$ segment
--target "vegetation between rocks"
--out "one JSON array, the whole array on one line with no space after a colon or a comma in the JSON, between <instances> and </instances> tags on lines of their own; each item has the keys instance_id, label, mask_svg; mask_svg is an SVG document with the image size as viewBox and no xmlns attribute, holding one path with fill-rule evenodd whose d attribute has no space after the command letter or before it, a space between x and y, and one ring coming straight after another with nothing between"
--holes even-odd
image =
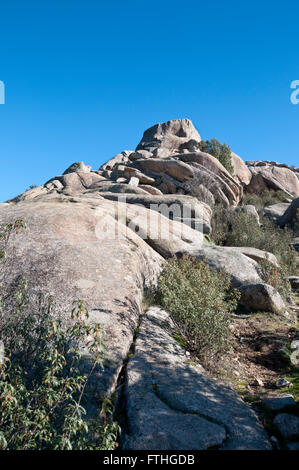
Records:
<instances>
[{"instance_id":1,"label":"vegetation between rocks","mask_svg":"<svg viewBox=\"0 0 299 470\"><path fill-rule=\"evenodd\" d=\"M205 152L213 156L219 160L221 164L225 167L230 174L233 174L233 168L231 160L231 151L230 147L226 144L221 144L221 142L215 138L210 139L212 140L203 140L199 143L199 147L201 151Z\"/></svg>"},{"instance_id":2,"label":"vegetation between rocks","mask_svg":"<svg viewBox=\"0 0 299 470\"><path fill-rule=\"evenodd\" d=\"M236 310L239 297L239 293L231 289L229 276L222 272L218 272L203 262L184 255L181 259L174 257L167 262L159 278L157 289L157 300L169 313L177 326L180 336L187 346L188 350L192 352L207 366L217 367L217 362L229 349L231 345L230 323L231 315Z\"/></svg>"},{"instance_id":3,"label":"vegetation between rocks","mask_svg":"<svg viewBox=\"0 0 299 470\"><path fill-rule=\"evenodd\" d=\"M277 191L269 189L268 190L264 190L264 192L260 194L255 194L245 193L243 196L243 201L242 201L244 205L254 205L260 213L265 207L281 203L285 203L288 197L285 192L280 190Z\"/></svg>"},{"instance_id":4,"label":"vegetation between rocks","mask_svg":"<svg viewBox=\"0 0 299 470\"><path fill-rule=\"evenodd\" d=\"M0 450L62 450L81 449L114 450L117 445L116 441L120 430L112 418L113 407L109 399L105 397L97 417L87 419L86 410L82 405L85 391L92 374L97 367L103 367L104 350L103 333L100 325L88 321L88 311L85 304L80 300L74 302L69 326L65 327L58 313L54 311L54 298L39 295L37 308L33 309L29 299L26 279L20 279L14 292L1 292L0 303L0 337L1 341L0 362ZM11 234L25 228L24 222L19 220L2 228L0 232L0 239L2 243L2 259L5 259L5 250ZM84 357L88 357L88 369L82 367Z\"/></svg>"},{"instance_id":5,"label":"vegetation between rocks","mask_svg":"<svg viewBox=\"0 0 299 470\"><path fill-rule=\"evenodd\" d=\"M221 206L216 206L214 212L212 223L212 236L213 240L217 245L247 247L252 247L266 251L274 254L284 269L289 275L294 273L295 269L295 250L291 247L292 239L292 234L290 230L280 228L267 217L263 217L259 226L252 216L243 212L235 212L228 208Z\"/></svg>"}]
</instances>

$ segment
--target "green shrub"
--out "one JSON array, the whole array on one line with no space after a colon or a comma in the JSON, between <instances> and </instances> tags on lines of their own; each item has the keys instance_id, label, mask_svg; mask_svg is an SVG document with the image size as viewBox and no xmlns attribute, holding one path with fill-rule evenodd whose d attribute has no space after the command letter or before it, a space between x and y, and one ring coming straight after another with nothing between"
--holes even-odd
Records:
<instances>
[{"instance_id":1,"label":"green shrub","mask_svg":"<svg viewBox=\"0 0 299 470\"><path fill-rule=\"evenodd\" d=\"M260 214L262 214L264 208L268 206L284 202L286 202L286 199L290 197L282 191L277 191L269 189L260 194L261 195L256 194L244 193L242 201L242 205L254 205Z\"/></svg>"},{"instance_id":2,"label":"green shrub","mask_svg":"<svg viewBox=\"0 0 299 470\"><path fill-rule=\"evenodd\" d=\"M230 277L222 272L217 272L215 268L210 267L202 261L191 258L184 255L181 259L171 258L167 263L158 280L157 293L157 300L169 313L177 326L178 332L187 345L188 349L198 356L203 363L208 366L215 365L220 357L224 356L230 346L231 335L229 327L231 315L236 309L239 294L235 291L231 291L230 284Z\"/></svg>"},{"instance_id":3,"label":"green shrub","mask_svg":"<svg viewBox=\"0 0 299 470\"><path fill-rule=\"evenodd\" d=\"M263 260L259 262L261 276L264 282L272 286L280 293L282 297L286 300L291 296L291 287L290 283L288 279L288 272L285 266L278 267L274 265L274 264L267 260Z\"/></svg>"},{"instance_id":4,"label":"green shrub","mask_svg":"<svg viewBox=\"0 0 299 470\"><path fill-rule=\"evenodd\" d=\"M215 208L212 221L212 236L213 240L216 244L225 246L254 247L274 254L282 266L286 268L289 274L295 273L295 250L291 247L292 237L292 233L287 229L282 229L268 218L264 216L261 220L261 226L259 226L253 217L243 212L237 212L233 211L229 208L219 206Z\"/></svg>"},{"instance_id":5,"label":"green shrub","mask_svg":"<svg viewBox=\"0 0 299 470\"><path fill-rule=\"evenodd\" d=\"M210 139L212 140L203 140L199 143L199 147L201 151L208 153L218 159L223 166L227 169L230 174L234 172L231 159L231 149L227 144L223 144L215 138Z\"/></svg>"},{"instance_id":6,"label":"green shrub","mask_svg":"<svg viewBox=\"0 0 299 470\"><path fill-rule=\"evenodd\" d=\"M104 355L103 333L100 325L91 323L88 319L88 310L81 300L74 302L69 326L64 325L58 313L54 311L54 298L39 295L36 302L29 298L26 279L20 279L17 288L9 292L1 292L0 301L0 337L1 341L0 362L0 450L38 450L48 449L55 450L81 449L114 450L117 445L116 440L120 431L118 426L112 419L113 406L107 397L103 401L97 417L87 419L83 401L91 376L97 368L102 367ZM22 220L2 228L0 237L4 253L11 234L25 227Z\"/></svg>"}]
</instances>

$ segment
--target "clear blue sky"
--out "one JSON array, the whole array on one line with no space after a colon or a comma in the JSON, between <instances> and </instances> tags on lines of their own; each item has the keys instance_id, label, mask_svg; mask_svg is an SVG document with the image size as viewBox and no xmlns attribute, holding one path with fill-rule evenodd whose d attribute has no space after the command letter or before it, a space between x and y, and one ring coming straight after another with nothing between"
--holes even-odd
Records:
<instances>
[{"instance_id":1,"label":"clear blue sky","mask_svg":"<svg viewBox=\"0 0 299 470\"><path fill-rule=\"evenodd\" d=\"M23 192L31 184L42 184L49 178L59 174L73 162L81 160L97 169L105 161L125 149L134 149L146 128L158 122L183 117L191 118L203 138L215 137L226 142L244 159L271 159L299 166L299 106L290 103L290 82L299 79L299 1L274 2L261 0L248 2L232 1L164 0L56 1L17 1L1 2L0 17L0 79L6 84L6 105L0 105L0 145L1 169L0 202Z\"/></svg>"}]
</instances>

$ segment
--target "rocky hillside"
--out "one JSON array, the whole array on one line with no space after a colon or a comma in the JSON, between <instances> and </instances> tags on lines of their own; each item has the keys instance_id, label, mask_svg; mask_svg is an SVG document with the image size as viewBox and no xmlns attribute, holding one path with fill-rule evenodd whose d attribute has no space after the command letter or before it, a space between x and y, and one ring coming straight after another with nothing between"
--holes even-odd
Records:
<instances>
[{"instance_id":1,"label":"rocky hillside","mask_svg":"<svg viewBox=\"0 0 299 470\"><path fill-rule=\"evenodd\" d=\"M40 291L54 297L57 310L67 319L74 299L87 300L91 321L100 322L104 329L107 351L104 371L95 371L92 383L98 395L114 396L116 409L121 410L122 435L119 444L125 449L270 449L278 445L295 446L299 428L297 414L288 408L286 413L273 383L262 390L280 403L275 417L279 438L273 437L259 409L244 401L232 381L220 380L216 373L207 370L175 337L177 326L171 314L155 304L145 307L144 297L146 289L154 286L169 257L187 255L229 275L232 288L237 289L239 307L242 311L231 329L239 329L241 320L254 317L249 312L265 312L283 325L284 331L292 331L292 338L296 338L295 318L296 308L292 295L284 296L277 286L266 280L261 267L265 261L273 268L280 269L278 254L250 245L227 246L213 243L213 218L217 208L236 215L243 213L259 231L262 215L253 204L245 202L253 195L262 197L267 191L282 198L262 210L264 216L292 232L294 246L298 246L296 239L299 193L298 169L273 162L246 162L231 152L232 175L214 155L201 151L201 137L189 119L179 119L155 125L146 131L136 149L123 151L95 170L81 162L74 163L62 174L0 205L0 223L2 227L16 220L26 220L27 229L11 235L1 273L2 290L9 292L21 277L27 277L31 302ZM298 288L297 272L291 272L292 289ZM88 407L92 410L95 405L90 395Z\"/></svg>"}]
</instances>

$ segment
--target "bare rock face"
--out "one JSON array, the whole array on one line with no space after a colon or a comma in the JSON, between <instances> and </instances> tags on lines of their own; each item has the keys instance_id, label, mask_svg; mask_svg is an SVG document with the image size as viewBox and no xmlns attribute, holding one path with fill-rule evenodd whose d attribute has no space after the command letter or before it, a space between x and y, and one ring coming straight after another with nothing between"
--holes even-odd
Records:
<instances>
[{"instance_id":1,"label":"bare rock face","mask_svg":"<svg viewBox=\"0 0 299 470\"><path fill-rule=\"evenodd\" d=\"M227 206L236 206L240 201L243 193L241 185L236 181L216 158L204 152L199 151L195 153L187 153L178 155L178 158L182 161L190 165L193 170L194 178L188 181L189 185L184 186L192 192L196 190L196 186L202 184L211 194L215 202L221 203Z\"/></svg>"},{"instance_id":2,"label":"bare rock face","mask_svg":"<svg viewBox=\"0 0 299 470\"><path fill-rule=\"evenodd\" d=\"M274 164L265 162L259 162L261 165L254 161L254 165L249 165L248 167L252 174L252 178L250 184L246 187L246 192L260 194L266 189L280 190L285 192L288 195L294 197L299 197L299 183L298 178L292 170L283 166L278 166Z\"/></svg>"},{"instance_id":3,"label":"bare rock face","mask_svg":"<svg viewBox=\"0 0 299 470\"><path fill-rule=\"evenodd\" d=\"M151 307L143 318L141 323L133 357L129 360L125 388L128 416L128 431L124 444L125 449L173 450L178 449L190 450L195 449L201 450L216 447L222 449L272 449L267 436L254 412L243 402L237 394L228 387L210 379L200 365L190 365L184 350L172 336L175 328L167 313L156 307Z\"/></svg>"},{"instance_id":4,"label":"bare rock face","mask_svg":"<svg viewBox=\"0 0 299 470\"><path fill-rule=\"evenodd\" d=\"M244 285L262 282L260 276L260 272L258 263L238 250L238 248L217 246L206 243L199 249L195 249L191 248L187 254L197 257L206 263L220 271L224 271L231 276L232 286L237 288Z\"/></svg>"},{"instance_id":5,"label":"bare rock face","mask_svg":"<svg viewBox=\"0 0 299 470\"><path fill-rule=\"evenodd\" d=\"M84 164L84 162L80 161L82 162L77 162L73 163L70 167L67 168L63 174L64 175L75 172L77 173L80 172L85 173L89 173L91 169L91 166L88 166Z\"/></svg>"},{"instance_id":6,"label":"bare rock face","mask_svg":"<svg viewBox=\"0 0 299 470\"><path fill-rule=\"evenodd\" d=\"M207 234L211 234L211 226L212 210L206 203L201 202L190 196L182 195L164 195L160 196L155 194L140 194L136 195L130 194L124 194L123 201L127 204L141 206L155 212L159 212L168 219L179 221L184 223L191 219L190 225L196 226L197 231ZM106 199L113 201L120 201L119 195L104 192L100 194Z\"/></svg>"},{"instance_id":7,"label":"bare rock face","mask_svg":"<svg viewBox=\"0 0 299 470\"><path fill-rule=\"evenodd\" d=\"M265 207L264 210L264 215L265 215L270 218L271 218L275 221L284 215L284 214L289 207L291 205L288 203L278 203L270 206Z\"/></svg>"},{"instance_id":8,"label":"bare rock face","mask_svg":"<svg viewBox=\"0 0 299 470\"><path fill-rule=\"evenodd\" d=\"M87 301L92 319L102 324L106 334L106 343L108 350L108 359L104 375L97 379L97 389L106 395L114 388L119 370L129 350L140 313L144 284L154 281L161 268L163 260L144 240L123 224L117 224L117 229L120 233L119 238L112 237L115 231L115 212L113 206L99 196L89 199L78 198L72 202L72 198L62 196L38 202L28 201L0 208L0 225L5 224L20 218L26 220L27 229L11 239L6 263L1 268L1 282L8 290L20 276L28 279L31 290L30 297L34 299L39 292L53 296L58 310L63 313L66 319L70 317L73 299L79 298Z\"/></svg>"},{"instance_id":9,"label":"bare rock face","mask_svg":"<svg viewBox=\"0 0 299 470\"><path fill-rule=\"evenodd\" d=\"M241 296L240 303L242 305L246 308L250 310L259 310L277 313L280 314L284 314L286 310L286 306L283 300L280 295L272 286L265 284L257 284L253 285L247 285L240 287Z\"/></svg>"},{"instance_id":10,"label":"bare rock face","mask_svg":"<svg viewBox=\"0 0 299 470\"><path fill-rule=\"evenodd\" d=\"M128 160L131 153L134 153L131 151L124 151L118 154L114 157L101 166L100 169L101 170L105 171L106 170L112 170L116 164L122 163L126 163Z\"/></svg>"},{"instance_id":11,"label":"bare rock face","mask_svg":"<svg viewBox=\"0 0 299 470\"><path fill-rule=\"evenodd\" d=\"M252 178L252 174L251 172L243 160L238 155L233 152L231 154L231 160L234 171L234 177L242 184L246 186L250 184Z\"/></svg>"},{"instance_id":12,"label":"bare rock face","mask_svg":"<svg viewBox=\"0 0 299 470\"><path fill-rule=\"evenodd\" d=\"M151 151L153 149L162 148L166 149L170 152L180 151L191 140L191 145L195 145L201 141L201 137L190 120L188 119L177 119L157 124L145 131L143 137L135 150L147 150Z\"/></svg>"}]
</instances>

